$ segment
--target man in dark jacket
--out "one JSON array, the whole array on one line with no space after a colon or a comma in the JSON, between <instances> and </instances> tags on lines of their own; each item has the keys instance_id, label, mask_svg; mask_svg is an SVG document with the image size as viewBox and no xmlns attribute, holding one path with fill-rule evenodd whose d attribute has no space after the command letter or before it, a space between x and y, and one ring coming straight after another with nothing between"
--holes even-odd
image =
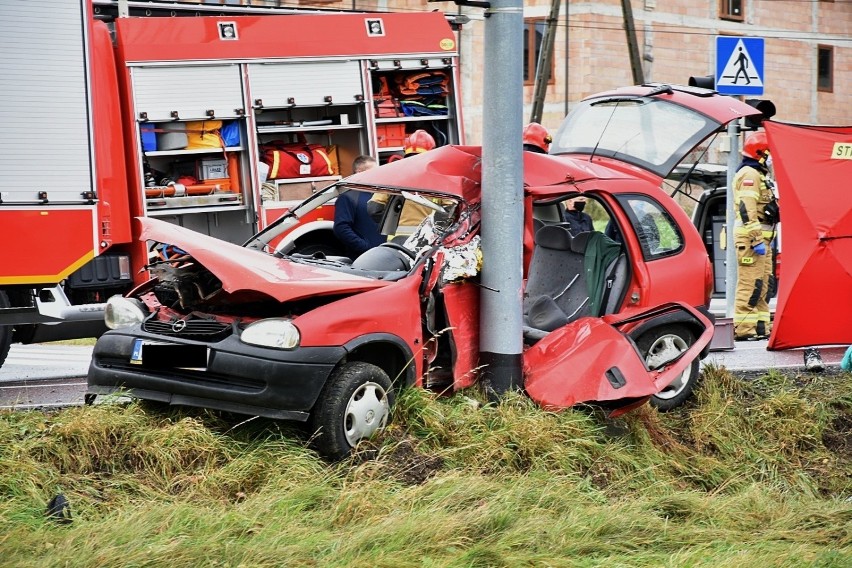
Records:
<instances>
[{"instance_id":1,"label":"man in dark jacket","mask_svg":"<svg viewBox=\"0 0 852 568\"><path fill-rule=\"evenodd\" d=\"M376 223L367 212L367 203L371 197L370 193L354 190L350 190L339 197L335 204L333 232L345 247L348 256L354 259L366 251L385 242L385 238L380 233ZM353 163L353 172L357 173L376 167L376 161L373 157L364 155L357 157Z\"/></svg>"},{"instance_id":2,"label":"man in dark jacket","mask_svg":"<svg viewBox=\"0 0 852 568\"><path fill-rule=\"evenodd\" d=\"M579 233L594 231L593 221L590 215L584 211L586 205L587 197L581 196L570 200L566 203L565 220L570 223L569 231L573 237Z\"/></svg>"}]
</instances>

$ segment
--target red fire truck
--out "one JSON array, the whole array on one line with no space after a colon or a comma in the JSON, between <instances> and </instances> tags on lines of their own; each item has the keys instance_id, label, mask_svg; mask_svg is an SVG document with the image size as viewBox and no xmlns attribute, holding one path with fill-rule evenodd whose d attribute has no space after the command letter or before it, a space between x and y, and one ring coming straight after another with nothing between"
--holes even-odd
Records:
<instances>
[{"instance_id":1,"label":"red fire truck","mask_svg":"<svg viewBox=\"0 0 852 568\"><path fill-rule=\"evenodd\" d=\"M240 244L282 214L290 205L351 172L352 160L365 153L384 161L401 150L403 137L418 127L431 132L440 145L462 143L457 45L452 25L442 13L399 13L307 12L216 6L215 14L200 4L183 13L177 4L160 13L152 2L19 0L0 3L0 19L7 29L0 42L0 223L4 240L0 249L0 365L12 344L97 336L103 331L103 304L110 295L122 293L142 279L148 252L136 239L135 217L154 217ZM334 247L331 206L304 220L287 238L305 251Z\"/></svg>"}]
</instances>

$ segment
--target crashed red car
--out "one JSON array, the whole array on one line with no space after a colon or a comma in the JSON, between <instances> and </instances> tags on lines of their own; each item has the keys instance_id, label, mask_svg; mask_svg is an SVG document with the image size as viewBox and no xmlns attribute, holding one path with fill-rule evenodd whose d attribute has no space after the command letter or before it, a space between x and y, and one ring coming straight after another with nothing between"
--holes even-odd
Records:
<instances>
[{"instance_id":1,"label":"crashed red car","mask_svg":"<svg viewBox=\"0 0 852 568\"><path fill-rule=\"evenodd\" d=\"M310 423L320 452L338 458L387 423L396 389L413 385L445 391L467 388L478 381L481 148L447 146L354 175L315 195L240 247L154 219L139 219L142 239L153 243L152 279L126 296L110 299L106 319L111 329L97 341L88 377L88 398L121 390L139 398ZM565 408L580 403L596 403L620 413L649 400L664 410L682 403L690 394L714 329L708 307L712 274L703 243L685 213L660 188L660 182L687 152L731 120L755 112L751 106L707 91L654 86L614 91L585 100L556 134L550 155L524 152L524 392L545 408ZM394 235L404 203L414 200L434 211L404 243L388 242L353 259L287 251L280 238L314 208L352 190L387 193L391 196L380 225L383 234ZM578 233L565 212L569 199L586 196L595 231Z\"/></svg>"}]
</instances>

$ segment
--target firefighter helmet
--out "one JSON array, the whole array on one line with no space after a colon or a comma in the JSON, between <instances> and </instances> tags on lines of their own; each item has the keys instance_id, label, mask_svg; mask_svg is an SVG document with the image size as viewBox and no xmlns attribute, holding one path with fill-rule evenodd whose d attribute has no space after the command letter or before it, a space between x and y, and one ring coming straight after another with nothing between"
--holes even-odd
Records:
<instances>
[{"instance_id":1,"label":"firefighter helmet","mask_svg":"<svg viewBox=\"0 0 852 568\"><path fill-rule=\"evenodd\" d=\"M406 138L404 142L404 154L406 155L423 153L424 152L434 149L436 145L434 138L429 133L422 129L418 129Z\"/></svg>"},{"instance_id":2,"label":"firefighter helmet","mask_svg":"<svg viewBox=\"0 0 852 568\"><path fill-rule=\"evenodd\" d=\"M553 139L544 126L538 123L532 122L525 127L523 131L523 143L526 149L543 153L548 153L550 144Z\"/></svg>"},{"instance_id":3,"label":"firefighter helmet","mask_svg":"<svg viewBox=\"0 0 852 568\"><path fill-rule=\"evenodd\" d=\"M741 153L745 156L758 160L765 158L769 150L766 133L763 131L758 131L749 135L746 139Z\"/></svg>"}]
</instances>

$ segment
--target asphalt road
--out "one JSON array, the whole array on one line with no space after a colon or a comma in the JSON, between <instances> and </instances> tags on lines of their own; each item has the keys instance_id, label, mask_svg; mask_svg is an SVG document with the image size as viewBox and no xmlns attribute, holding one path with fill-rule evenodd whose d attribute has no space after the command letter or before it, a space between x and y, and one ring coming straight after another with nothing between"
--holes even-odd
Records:
<instances>
[{"instance_id":1,"label":"asphalt road","mask_svg":"<svg viewBox=\"0 0 852 568\"><path fill-rule=\"evenodd\" d=\"M86 387L86 374L93 347L42 344L38 345L13 345L6 362L0 370L0 409L32 409L82 405ZM773 369L794 370L798 368L804 372L803 349L770 352L766 350L767 340L752 342L735 342L733 350L714 351L703 361L703 365L712 364L733 371L759 371ZM838 367L847 346L821 347L820 352L826 368Z\"/></svg>"},{"instance_id":2,"label":"asphalt road","mask_svg":"<svg viewBox=\"0 0 852 568\"><path fill-rule=\"evenodd\" d=\"M13 345L5 363L0 370L0 408L15 408L19 409L59 407L83 404L83 398L86 388L86 376L93 347L89 346L73 346L42 344L34 345Z\"/></svg>"}]
</instances>

